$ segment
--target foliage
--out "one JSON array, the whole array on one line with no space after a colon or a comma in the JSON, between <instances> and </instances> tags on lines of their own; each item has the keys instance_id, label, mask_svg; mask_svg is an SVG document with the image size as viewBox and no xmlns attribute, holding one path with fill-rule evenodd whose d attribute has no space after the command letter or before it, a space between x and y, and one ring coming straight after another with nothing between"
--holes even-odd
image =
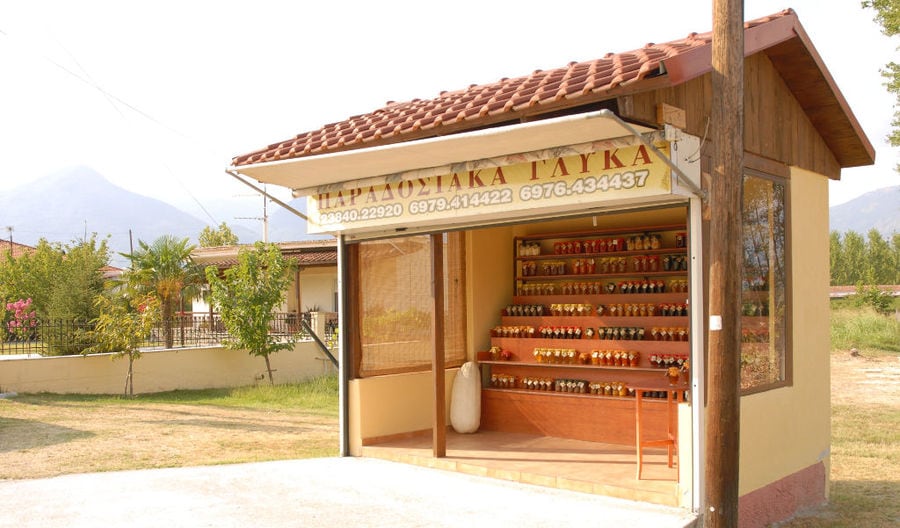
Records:
<instances>
[{"instance_id":1,"label":"foliage","mask_svg":"<svg viewBox=\"0 0 900 528\"><path fill-rule=\"evenodd\" d=\"M124 394L133 396L133 362L141 356L139 347L148 337L159 317L159 303L155 297L148 295L142 298L131 299L121 291L109 296L97 296L96 303L100 312L95 321L95 329L90 332L93 342L98 343L85 350L85 352L112 352L114 360L127 355L129 361Z\"/></svg>"},{"instance_id":2,"label":"foliage","mask_svg":"<svg viewBox=\"0 0 900 528\"><path fill-rule=\"evenodd\" d=\"M95 233L88 239L65 245L41 240L33 253L23 255L15 259L10 256L0 265L0 297L5 299L32 298L38 318L72 318L87 321L97 316L93 304L94 297L103 291L103 280L101 269L108 264L109 254L106 240L98 241Z\"/></svg>"},{"instance_id":3,"label":"foliage","mask_svg":"<svg viewBox=\"0 0 900 528\"><path fill-rule=\"evenodd\" d=\"M98 315L93 299L103 291L103 281L102 268L108 264L109 254L106 240L98 240L94 233L89 239L77 241L67 245L40 240L34 252L13 259L9 252L0 265L0 300L9 301L16 299L32 299L32 308L40 321L63 320L86 323ZM41 336L55 354L81 352L80 346L70 347L63 344L75 342L71 335L57 334Z\"/></svg>"},{"instance_id":4,"label":"foliage","mask_svg":"<svg viewBox=\"0 0 900 528\"><path fill-rule=\"evenodd\" d=\"M6 325L8 333L17 339L22 341L32 339L37 323L36 312L31 309L32 299L22 299L6 304L6 310L12 313L10 318Z\"/></svg>"},{"instance_id":5,"label":"foliage","mask_svg":"<svg viewBox=\"0 0 900 528\"><path fill-rule=\"evenodd\" d=\"M889 244L876 229L871 229L866 238L853 231L849 231L843 234L833 231L830 236L830 245L831 285L853 285L861 282L873 285L900 284L900 234L894 233Z\"/></svg>"},{"instance_id":6,"label":"foliage","mask_svg":"<svg viewBox=\"0 0 900 528\"><path fill-rule=\"evenodd\" d=\"M187 238L179 239L169 235L158 237L151 245L139 240L139 249L130 254L122 254L130 260L131 268L123 275L123 279L137 296L154 295L160 304L165 348L172 348L174 344L174 334L172 326L173 314L182 304L185 299L189 299L197 295L203 282L203 275L201 269L193 263L191 253L194 248Z\"/></svg>"},{"instance_id":7,"label":"foliage","mask_svg":"<svg viewBox=\"0 0 900 528\"><path fill-rule=\"evenodd\" d=\"M238 245L239 239L224 221L218 227L214 228L209 226L205 226L199 235L198 240L200 247L217 247Z\"/></svg>"},{"instance_id":8,"label":"foliage","mask_svg":"<svg viewBox=\"0 0 900 528\"><path fill-rule=\"evenodd\" d=\"M900 2L896 0L866 0L861 2L862 7L866 9L873 9L876 13L875 20L882 28L882 33L888 36L894 36L900 33ZM893 146L900 146L900 64L891 61L881 72L884 78L887 90L895 96L894 115L892 122L893 131L888 138Z\"/></svg>"},{"instance_id":9,"label":"foliage","mask_svg":"<svg viewBox=\"0 0 900 528\"><path fill-rule=\"evenodd\" d=\"M294 344L294 336L280 337L269 332L269 327L274 318L273 310L283 302L283 296L291 282L292 262L284 258L276 245L257 242L252 249L243 248L239 251L237 265L225 271L223 277L219 277L217 268L213 266L206 267L206 276L210 286L210 297L220 314L224 325L232 338L225 343L231 349L246 349L251 354L265 359L270 384L274 384L269 355L278 351L291 349Z\"/></svg>"},{"instance_id":10,"label":"foliage","mask_svg":"<svg viewBox=\"0 0 900 528\"><path fill-rule=\"evenodd\" d=\"M856 293L852 297L855 306L859 308L866 307L870 307L879 313L884 314L890 313L893 303L892 297L889 293L880 291L876 286L867 286L861 283L857 283Z\"/></svg>"},{"instance_id":11,"label":"foliage","mask_svg":"<svg viewBox=\"0 0 900 528\"><path fill-rule=\"evenodd\" d=\"M831 316L831 335L832 349L845 351L854 348L864 351L875 351L900 352L900 322L892 316L880 314L871 308L846 308L833 310Z\"/></svg>"},{"instance_id":12,"label":"foliage","mask_svg":"<svg viewBox=\"0 0 900 528\"><path fill-rule=\"evenodd\" d=\"M9 321L10 313L9 315L6 309L6 303L0 302L0 342L4 342L7 338L7 325Z\"/></svg>"}]
</instances>

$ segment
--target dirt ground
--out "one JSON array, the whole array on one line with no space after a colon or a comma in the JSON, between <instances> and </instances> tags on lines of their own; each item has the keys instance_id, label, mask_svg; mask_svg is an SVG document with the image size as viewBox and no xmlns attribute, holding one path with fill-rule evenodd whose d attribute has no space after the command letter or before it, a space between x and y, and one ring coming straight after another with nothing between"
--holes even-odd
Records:
<instances>
[{"instance_id":1,"label":"dirt ground","mask_svg":"<svg viewBox=\"0 0 900 528\"><path fill-rule=\"evenodd\" d=\"M227 408L204 405L163 404L138 402L113 405L87 402L57 402L50 404L31 403L28 398L0 399L0 423L4 424L0 438L0 480L48 477L62 474L147 468L206 465L336 455L338 450L338 431L336 418L298 412Z\"/></svg>"},{"instance_id":2,"label":"dirt ground","mask_svg":"<svg viewBox=\"0 0 900 528\"><path fill-rule=\"evenodd\" d=\"M875 356L853 356L848 352L831 354L831 385L833 405L874 404L881 404L891 406L900 405L900 356L893 355Z\"/></svg>"}]
</instances>

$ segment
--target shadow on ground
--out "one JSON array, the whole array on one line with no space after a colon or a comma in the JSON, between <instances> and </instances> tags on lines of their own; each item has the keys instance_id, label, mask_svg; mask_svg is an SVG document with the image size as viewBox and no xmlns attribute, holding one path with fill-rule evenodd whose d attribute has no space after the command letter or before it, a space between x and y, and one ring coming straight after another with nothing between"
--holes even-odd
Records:
<instances>
[{"instance_id":1,"label":"shadow on ground","mask_svg":"<svg viewBox=\"0 0 900 528\"><path fill-rule=\"evenodd\" d=\"M12 418L0 418L0 453L44 447L68 442L74 440L94 436L92 432L69 428L37 421Z\"/></svg>"}]
</instances>

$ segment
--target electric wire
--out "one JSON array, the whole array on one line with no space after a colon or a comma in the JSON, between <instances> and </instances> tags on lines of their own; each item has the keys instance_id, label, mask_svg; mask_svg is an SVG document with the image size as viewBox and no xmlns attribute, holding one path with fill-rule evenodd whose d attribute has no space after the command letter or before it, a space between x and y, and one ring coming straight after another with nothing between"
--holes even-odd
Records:
<instances>
[{"instance_id":1,"label":"electric wire","mask_svg":"<svg viewBox=\"0 0 900 528\"><path fill-rule=\"evenodd\" d=\"M100 93L104 98L116 111L123 120L129 122L128 118L121 109L120 105L130 110L149 121L182 138L198 144L202 143L165 123L134 105L117 96L97 83L69 50L57 38L53 37L56 43L78 67L82 74L76 72L46 55L40 53L38 56L73 78L85 84ZM218 221L201 202L186 186L181 178L177 176L165 162L157 160L165 171L207 216L214 226L219 225ZM0 28L0 33L10 41L14 40L7 32Z\"/></svg>"}]
</instances>

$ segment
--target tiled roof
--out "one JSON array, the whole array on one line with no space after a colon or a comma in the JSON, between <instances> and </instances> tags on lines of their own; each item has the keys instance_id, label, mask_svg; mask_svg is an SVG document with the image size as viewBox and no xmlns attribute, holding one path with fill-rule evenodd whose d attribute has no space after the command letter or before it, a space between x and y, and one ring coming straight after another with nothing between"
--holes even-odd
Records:
<instances>
[{"instance_id":1,"label":"tiled roof","mask_svg":"<svg viewBox=\"0 0 900 528\"><path fill-rule=\"evenodd\" d=\"M648 44L637 50L607 55L599 59L582 62L573 62L561 68L535 71L528 75L504 79L484 85L473 85L461 90L443 92L436 98L389 103L384 107L368 114L359 115L234 158L232 164L238 166L275 161L412 140L513 120L559 107L569 107L598 101L609 97L641 80L665 74L663 62L695 49L711 45L712 32L702 34L692 33L685 38L661 44ZM745 28L751 28L795 13L789 9L771 16L745 22Z\"/></svg>"},{"instance_id":2,"label":"tiled roof","mask_svg":"<svg viewBox=\"0 0 900 528\"><path fill-rule=\"evenodd\" d=\"M843 298L855 295L857 290L856 286L830 286L830 298ZM881 292L894 297L900 297L900 285L878 285L874 287Z\"/></svg>"},{"instance_id":3,"label":"tiled roof","mask_svg":"<svg viewBox=\"0 0 900 528\"><path fill-rule=\"evenodd\" d=\"M31 246L8 241L0 241L0 256L4 257L11 251L12 257L17 258L25 254L29 254L34 252L36 248Z\"/></svg>"},{"instance_id":4,"label":"tiled roof","mask_svg":"<svg viewBox=\"0 0 900 528\"><path fill-rule=\"evenodd\" d=\"M337 262L336 240L313 240L309 241L277 243L284 257L294 260L300 267L311 266L336 266ZM213 265L225 270L238 264L237 253L243 246L224 246L226 247L202 248L195 249L192 255L195 262L203 266Z\"/></svg>"}]
</instances>

